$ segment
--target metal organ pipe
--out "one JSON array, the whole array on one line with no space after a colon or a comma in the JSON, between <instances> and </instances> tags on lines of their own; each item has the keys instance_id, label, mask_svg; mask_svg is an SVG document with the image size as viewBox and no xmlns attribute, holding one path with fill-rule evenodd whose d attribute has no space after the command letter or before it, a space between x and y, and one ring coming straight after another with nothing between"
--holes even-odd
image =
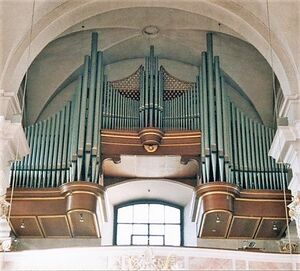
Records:
<instances>
[{"instance_id":1,"label":"metal organ pipe","mask_svg":"<svg viewBox=\"0 0 300 271\"><path fill-rule=\"evenodd\" d=\"M140 94L139 111L140 129L143 129L141 128L145 127L145 121L144 123L145 117L145 70L143 66L142 69L140 77Z\"/></svg>"},{"instance_id":2,"label":"metal organ pipe","mask_svg":"<svg viewBox=\"0 0 300 271\"><path fill-rule=\"evenodd\" d=\"M237 180L239 180L239 172L237 171L239 167L238 161L237 140L237 127L236 116L236 112L235 108L231 102L230 104L231 106L230 111L231 109L231 114L232 136L234 144L232 145L233 151L233 157L232 155L233 163L233 173L234 171L233 182L237 184Z\"/></svg>"},{"instance_id":3,"label":"metal organ pipe","mask_svg":"<svg viewBox=\"0 0 300 271\"><path fill-rule=\"evenodd\" d=\"M219 57L214 57L215 77L215 83L216 103L216 108L217 136L217 142L219 162L219 171L220 181L224 181L224 155L223 132L223 128L222 121L223 123L222 114L223 110L222 105L222 96L221 79L220 74Z\"/></svg>"},{"instance_id":4,"label":"metal organ pipe","mask_svg":"<svg viewBox=\"0 0 300 271\"><path fill-rule=\"evenodd\" d=\"M245 124L244 115L241 111L240 113L241 123L241 133L242 139L241 137L242 146L243 168L243 172L242 172L244 179L244 187L248 188L248 177L247 156L247 152L246 147L247 147L246 143L245 128Z\"/></svg>"},{"instance_id":5,"label":"metal organ pipe","mask_svg":"<svg viewBox=\"0 0 300 271\"><path fill-rule=\"evenodd\" d=\"M256 189L258 188L257 183L257 178L256 169L257 171L256 157L255 153L256 153L255 145L254 130L254 125L253 120L250 119L249 126L250 124L250 137L251 149L252 173L252 178L254 185L254 189Z\"/></svg>"},{"instance_id":6,"label":"metal organ pipe","mask_svg":"<svg viewBox=\"0 0 300 271\"><path fill-rule=\"evenodd\" d=\"M248 118L244 115L243 114L245 125L245 130L246 148L246 159L245 157L247 164L246 170L247 177L246 184L246 188L252 188L252 184L253 180L252 179L252 175L250 171L251 169L251 157L250 140L251 134L249 134L250 129L249 126L249 118Z\"/></svg>"},{"instance_id":7,"label":"metal organ pipe","mask_svg":"<svg viewBox=\"0 0 300 271\"><path fill-rule=\"evenodd\" d=\"M216 130L216 121L215 114L216 110L215 105L215 96L214 92L213 75L213 46L212 33L208 33L210 34L207 34L207 84L208 92L209 106L208 104L209 110L210 134L210 144L211 154L212 164L213 180L216 181L217 175L217 151Z\"/></svg>"},{"instance_id":8,"label":"metal organ pipe","mask_svg":"<svg viewBox=\"0 0 300 271\"><path fill-rule=\"evenodd\" d=\"M43 122L39 122L37 125L38 131L37 136L37 140L35 143L36 147L37 145L36 152L36 158L34 162L35 162L34 182L37 183L37 186L40 187L40 158L41 144L42 136Z\"/></svg>"},{"instance_id":9,"label":"metal organ pipe","mask_svg":"<svg viewBox=\"0 0 300 271\"><path fill-rule=\"evenodd\" d=\"M205 156L206 175L209 181L210 175L210 165L211 159L210 138L210 130L211 132L209 125L210 121L209 120L208 92L207 83L207 54L203 51L201 59L202 63L201 70L202 80L203 100L203 111L201 112L204 116L204 128L203 132L204 136Z\"/></svg>"},{"instance_id":10,"label":"metal organ pipe","mask_svg":"<svg viewBox=\"0 0 300 271\"><path fill-rule=\"evenodd\" d=\"M201 155L201 161L202 169L201 167L202 173L202 179L203 183L207 183L208 178L206 170L206 152L205 154L206 138L208 136L204 136L205 127L205 123L204 118L205 117L204 110L204 95L202 81L203 80L201 76L198 76L197 85L198 86L197 91L197 105L196 110L198 118L199 116L198 123L198 130L199 128L202 133ZM199 112L203 112L202 114ZM202 73L202 68L201 71Z\"/></svg>"},{"instance_id":11,"label":"metal organ pipe","mask_svg":"<svg viewBox=\"0 0 300 271\"><path fill-rule=\"evenodd\" d=\"M83 169L83 161L85 149L85 141L86 119L87 100L88 90L88 82L89 60L89 56L85 56L84 65L84 69L82 87L81 104L80 108L79 127L78 149L77 156L78 154L77 163L77 180L81 180L84 178Z\"/></svg>"},{"instance_id":12,"label":"metal organ pipe","mask_svg":"<svg viewBox=\"0 0 300 271\"><path fill-rule=\"evenodd\" d=\"M223 129L224 150L223 153L224 153L225 173L225 179L228 183L229 182L231 181L230 172L230 165L231 155L229 150L229 146L231 143L230 139L231 137L229 131L230 131L229 126L229 110L228 106L227 93L225 92L224 85L224 81L222 77L221 79L222 99L222 106L223 112L221 112Z\"/></svg>"},{"instance_id":13,"label":"metal organ pipe","mask_svg":"<svg viewBox=\"0 0 300 271\"><path fill-rule=\"evenodd\" d=\"M70 152L71 131L71 127L70 123L71 121L71 105L72 107L71 101L69 101L66 106L66 110L64 128L63 142L63 146L62 165L63 173L61 177L61 183L65 182L66 179L67 183L70 179L68 167L71 167L71 163L68 161L71 161L71 156L67 154L71 153Z\"/></svg>"}]
</instances>

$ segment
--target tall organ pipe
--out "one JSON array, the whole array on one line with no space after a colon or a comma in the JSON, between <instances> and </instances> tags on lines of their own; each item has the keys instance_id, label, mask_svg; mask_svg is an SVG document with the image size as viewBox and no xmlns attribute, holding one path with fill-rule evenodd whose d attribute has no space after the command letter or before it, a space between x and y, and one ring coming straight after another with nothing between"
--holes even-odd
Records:
<instances>
[{"instance_id":1,"label":"tall organ pipe","mask_svg":"<svg viewBox=\"0 0 300 271\"><path fill-rule=\"evenodd\" d=\"M239 171L238 173L239 166L238 157L237 144L238 140L237 133L237 128L236 113L236 109L232 103L231 104L231 110L232 126L233 142L235 142L235 144L233 146L233 156L234 174L234 183L237 184L238 184L239 180Z\"/></svg>"},{"instance_id":2,"label":"tall organ pipe","mask_svg":"<svg viewBox=\"0 0 300 271\"><path fill-rule=\"evenodd\" d=\"M248 188L248 175L247 158L247 152L246 147L247 147L246 143L245 126L244 114L241 112L240 111L241 125L241 133L242 139L241 137L242 146L243 168L243 172L242 172L244 180L244 187L247 188Z\"/></svg>"},{"instance_id":3,"label":"tall organ pipe","mask_svg":"<svg viewBox=\"0 0 300 271\"><path fill-rule=\"evenodd\" d=\"M208 180L209 176L207 175L206 168L206 162L205 145L206 147L205 141L207 136L203 136L203 132L205 131L204 127L205 123L204 118L205 114L204 113L204 98L203 86L202 82L203 78L200 76L198 76L198 86L197 97L198 95L196 111L199 118L198 124L200 129L202 133L201 136L202 140L201 149L201 155L202 175L202 180L205 184ZM202 112L203 112L203 113L199 113Z\"/></svg>"},{"instance_id":4,"label":"tall organ pipe","mask_svg":"<svg viewBox=\"0 0 300 271\"><path fill-rule=\"evenodd\" d=\"M257 124L258 134L259 153L259 158L260 168L261 184L262 189L266 188L265 187L265 180L263 170L264 170L263 161L263 150L262 143L261 130L261 126L258 122Z\"/></svg>"},{"instance_id":5,"label":"tall organ pipe","mask_svg":"<svg viewBox=\"0 0 300 271\"><path fill-rule=\"evenodd\" d=\"M93 138L94 124L95 118L94 120L95 104L96 79L97 67L97 56L98 38L98 34L96 33L92 33L91 55L90 68L89 93L88 91L88 113L86 133L85 146L85 180L88 180L90 175L89 172L91 160L91 155L93 143Z\"/></svg>"},{"instance_id":6,"label":"tall organ pipe","mask_svg":"<svg viewBox=\"0 0 300 271\"><path fill-rule=\"evenodd\" d=\"M67 181L69 181L69 176L68 172L69 172L68 168L70 165L69 163L70 155L68 155L70 152L70 148L69 150L70 145L70 141L71 137L70 130L71 124L70 126L71 108L72 105L70 100L67 104L66 109L65 121L64 134L63 148L62 163L63 173L61 177L61 183L64 183L65 179Z\"/></svg>"},{"instance_id":7,"label":"tall organ pipe","mask_svg":"<svg viewBox=\"0 0 300 271\"><path fill-rule=\"evenodd\" d=\"M143 66L140 77L140 100L139 111L140 129L143 129L141 128L145 127L144 119L145 119L144 113L145 111L145 70Z\"/></svg>"},{"instance_id":8,"label":"tall organ pipe","mask_svg":"<svg viewBox=\"0 0 300 271\"><path fill-rule=\"evenodd\" d=\"M214 93L213 74L213 44L212 33L208 33L207 36L207 85L208 91L209 107L210 135L210 144L211 152L212 166L213 180L216 181L217 165L217 152L216 131L215 110L215 97Z\"/></svg>"},{"instance_id":9,"label":"tall organ pipe","mask_svg":"<svg viewBox=\"0 0 300 271\"><path fill-rule=\"evenodd\" d=\"M249 124L249 118L244 115L245 129L246 147L246 153L247 169L246 167L247 173L246 171L247 177L246 184L246 188L252 188L252 176L253 178L251 171L251 157L250 140L251 134L249 134L250 129Z\"/></svg>"},{"instance_id":10,"label":"tall organ pipe","mask_svg":"<svg viewBox=\"0 0 300 271\"><path fill-rule=\"evenodd\" d=\"M249 121L250 129L250 136L251 154L251 158L252 164L251 162L252 168L252 179L254 186L251 187L255 189L257 188L257 176L255 172L256 172L256 157L255 152L256 152L255 148L254 127L253 120L251 120Z\"/></svg>"},{"instance_id":11,"label":"tall organ pipe","mask_svg":"<svg viewBox=\"0 0 300 271\"><path fill-rule=\"evenodd\" d=\"M53 187L59 186L58 185L57 179L58 171L57 173L58 163L58 150L59 136L60 118L61 112L59 112L57 113L56 114L55 128L54 139L54 149L53 162L52 166L53 166L52 170L53 174L53 178L52 183Z\"/></svg>"},{"instance_id":12,"label":"tall organ pipe","mask_svg":"<svg viewBox=\"0 0 300 271\"><path fill-rule=\"evenodd\" d=\"M222 91L220 74L219 57L214 57L215 77L215 81L216 101L217 121L217 136L219 164L219 167L220 181L224 181L224 150L223 137L224 131L223 133L222 116L223 109L222 106Z\"/></svg>"},{"instance_id":13,"label":"tall organ pipe","mask_svg":"<svg viewBox=\"0 0 300 271\"><path fill-rule=\"evenodd\" d=\"M163 127L162 120L163 122L164 106L163 96L164 94L163 92L164 88L163 75L162 66L159 71L159 107L159 115L158 119L159 127L160 128L162 129Z\"/></svg>"},{"instance_id":14,"label":"tall organ pipe","mask_svg":"<svg viewBox=\"0 0 300 271\"><path fill-rule=\"evenodd\" d=\"M77 152L78 157L77 164L77 180L82 180L83 176L84 178L83 171L83 161L85 149L85 138L86 116L87 97L88 87L88 74L90 58L89 56L85 56L84 67L83 80L82 87L82 91L80 111L79 128L78 149L78 154Z\"/></svg>"},{"instance_id":15,"label":"tall organ pipe","mask_svg":"<svg viewBox=\"0 0 300 271\"><path fill-rule=\"evenodd\" d=\"M101 156L100 158L101 153L100 148L100 140L101 140L99 131L102 129L103 109L103 99L104 93L103 95L104 89L103 84L104 80L103 59L103 54L102 52L98 52L97 70L96 91L96 95L95 118L95 130L93 136L93 142L92 153L93 157L92 160L93 170L92 181L96 183L99 177L99 169L100 165L98 166L96 165L100 163Z\"/></svg>"},{"instance_id":16,"label":"tall organ pipe","mask_svg":"<svg viewBox=\"0 0 300 271\"><path fill-rule=\"evenodd\" d=\"M77 87L75 95L73 97L72 105L73 123L71 133L72 134L70 148L72 165L71 163L71 179L72 181L79 180L78 173L76 174L77 167L78 151L79 129L78 129L80 122L81 105L82 89L82 84L83 78L81 75L79 78Z\"/></svg>"},{"instance_id":17,"label":"tall organ pipe","mask_svg":"<svg viewBox=\"0 0 300 271\"><path fill-rule=\"evenodd\" d=\"M202 64L201 71L202 79L203 99L203 110L202 114L204 115L204 132L203 130L204 136L205 156L206 176L209 181L210 177L210 165L211 161L210 150L210 130L211 132L209 125L209 113L208 108L209 110L208 98L207 77L207 55L204 51L201 58Z\"/></svg>"},{"instance_id":18,"label":"tall organ pipe","mask_svg":"<svg viewBox=\"0 0 300 271\"><path fill-rule=\"evenodd\" d=\"M37 142L35 144L37 145L35 167L36 167L35 174L35 183L37 183L37 186L40 187L40 183L41 177L40 178L41 173L40 160L41 162L40 158L42 134L43 126L43 122L39 122L37 125L38 129Z\"/></svg>"},{"instance_id":19,"label":"tall organ pipe","mask_svg":"<svg viewBox=\"0 0 300 271\"><path fill-rule=\"evenodd\" d=\"M59 132L58 137L59 135L58 146L58 151L57 168L58 169L57 176L57 184L59 185L63 184L61 183L62 165L62 158L63 140L64 127L65 117L65 107L60 113L60 117Z\"/></svg>"},{"instance_id":20,"label":"tall organ pipe","mask_svg":"<svg viewBox=\"0 0 300 271\"><path fill-rule=\"evenodd\" d=\"M238 174L239 178L238 183L241 187L243 187L244 181L244 176L243 172L244 168L243 167L242 151L242 143L241 126L240 111L236 108L235 112L236 114L237 135L238 149L238 170Z\"/></svg>"},{"instance_id":21,"label":"tall organ pipe","mask_svg":"<svg viewBox=\"0 0 300 271\"><path fill-rule=\"evenodd\" d=\"M225 181L230 182L230 155L229 146L230 142L229 125L229 110L228 105L227 94L225 90L223 77L222 79L221 77L222 100L222 107L223 111L222 116L223 132L224 148L224 153L225 173Z\"/></svg>"}]
</instances>

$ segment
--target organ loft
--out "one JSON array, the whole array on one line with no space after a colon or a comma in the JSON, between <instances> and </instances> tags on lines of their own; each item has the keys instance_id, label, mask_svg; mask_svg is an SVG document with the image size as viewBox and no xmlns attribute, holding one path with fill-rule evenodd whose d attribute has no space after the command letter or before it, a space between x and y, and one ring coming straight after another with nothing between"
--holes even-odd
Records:
<instances>
[{"instance_id":1,"label":"organ loft","mask_svg":"<svg viewBox=\"0 0 300 271\"><path fill-rule=\"evenodd\" d=\"M0 271L84 270L300 270L300 76L299 1L243 0L123 0L119 1L93 0L0 0Z\"/></svg>"},{"instance_id":2,"label":"organ loft","mask_svg":"<svg viewBox=\"0 0 300 271\"><path fill-rule=\"evenodd\" d=\"M98 49L98 42L103 39L94 31L91 35L91 53L85 56L77 76L74 90L63 106L50 116L25 127L26 136L30 149L30 154L12 164L11 171L11 187L6 196L13 199L10 220L12 230L16 237L55 238L65 237L74 238L82 237L101 238L101 226L107 219L105 192L108 187L120 184L132 177L129 164L133 161L145 161L139 167L134 179L171 179L193 189L194 197L191 220L195 225L197 238L236 239L281 239L286 230L286 207L283 202L291 203L291 194L287 189L289 178L287 167L277 163L268 154L276 131L248 113L243 106L235 101L225 87L226 71L222 67L222 58L213 51L214 33L206 34L206 50L199 54L200 64L198 72L192 81L183 80L174 75L156 53L155 46L151 45L143 62L130 76L116 80L110 80L105 71L104 53ZM162 161L170 166L167 170L152 174L155 169L152 161ZM165 235L158 245L167 243ZM177 245L184 245L182 237ZM145 172L153 172L147 178ZM136 238L134 232L130 239ZM114 245L119 243L115 237Z\"/></svg>"}]
</instances>

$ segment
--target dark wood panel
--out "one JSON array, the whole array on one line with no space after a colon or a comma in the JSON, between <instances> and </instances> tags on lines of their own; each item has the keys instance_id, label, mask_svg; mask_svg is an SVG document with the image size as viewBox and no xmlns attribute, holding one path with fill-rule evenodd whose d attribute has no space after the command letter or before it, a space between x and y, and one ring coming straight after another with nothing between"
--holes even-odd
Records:
<instances>
[{"instance_id":1,"label":"dark wood panel","mask_svg":"<svg viewBox=\"0 0 300 271\"><path fill-rule=\"evenodd\" d=\"M252 239L254 236L261 219L260 217L254 218L256 217L242 217L234 216L228 233L228 238L247 239Z\"/></svg>"},{"instance_id":2,"label":"dark wood panel","mask_svg":"<svg viewBox=\"0 0 300 271\"><path fill-rule=\"evenodd\" d=\"M23 198L25 199L20 198L16 198L18 199L13 198L12 205L12 214L17 215L24 215L24 214L33 216L46 215L57 215L61 214L65 212L66 204L66 199L64 198L54 198L45 196L44 198L29 197Z\"/></svg>"},{"instance_id":3,"label":"dark wood panel","mask_svg":"<svg viewBox=\"0 0 300 271\"><path fill-rule=\"evenodd\" d=\"M100 235L98 231L98 223L94 213L89 212L82 210L73 210L68 213L68 216L70 223L72 231L74 237L100 237Z\"/></svg>"},{"instance_id":4,"label":"dark wood panel","mask_svg":"<svg viewBox=\"0 0 300 271\"><path fill-rule=\"evenodd\" d=\"M11 216L10 219L10 223L12 227L12 229L16 236L26 237L31 238L43 237L43 234L39 225L37 218L34 216Z\"/></svg>"},{"instance_id":5,"label":"dark wood panel","mask_svg":"<svg viewBox=\"0 0 300 271\"><path fill-rule=\"evenodd\" d=\"M46 238L61 237L67 238L72 237L70 232L69 223L66 216L64 215L59 215L57 216L39 216L38 219L40 223L43 233Z\"/></svg>"},{"instance_id":6,"label":"dark wood panel","mask_svg":"<svg viewBox=\"0 0 300 271\"><path fill-rule=\"evenodd\" d=\"M200 233L200 237L205 238L225 238L229 227L232 215L229 211L228 211L216 210L218 211L209 212L205 213L203 219L203 225L202 229Z\"/></svg>"},{"instance_id":7,"label":"dark wood panel","mask_svg":"<svg viewBox=\"0 0 300 271\"><path fill-rule=\"evenodd\" d=\"M273 199L275 200L262 198L260 199L253 199L237 198L235 202L235 214L237 215L250 216L271 217L281 217L285 216L285 210L284 199L278 200L280 199Z\"/></svg>"},{"instance_id":8,"label":"dark wood panel","mask_svg":"<svg viewBox=\"0 0 300 271\"><path fill-rule=\"evenodd\" d=\"M275 217L273 218L263 218L260 224L255 237L257 239L279 239L282 235L287 227L286 220L285 218L281 218Z\"/></svg>"}]
</instances>

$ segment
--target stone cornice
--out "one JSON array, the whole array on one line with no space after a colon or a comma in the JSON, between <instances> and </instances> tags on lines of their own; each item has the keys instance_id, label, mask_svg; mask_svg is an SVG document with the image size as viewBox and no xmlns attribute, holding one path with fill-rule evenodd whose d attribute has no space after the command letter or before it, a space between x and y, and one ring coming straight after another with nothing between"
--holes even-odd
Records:
<instances>
[{"instance_id":1,"label":"stone cornice","mask_svg":"<svg viewBox=\"0 0 300 271\"><path fill-rule=\"evenodd\" d=\"M29 148L23 128L21 124L12 122L10 120L6 120L3 116L0 116L0 151L1 149L0 156L0 161L2 160L11 161L15 159L20 159L24 156L29 153Z\"/></svg>"},{"instance_id":2,"label":"stone cornice","mask_svg":"<svg viewBox=\"0 0 300 271\"><path fill-rule=\"evenodd\" d=\"M279 116L282 117L288 117L289 121L290 124L294 124L295 122L299 122L300 118L300 99L299 95L291 95L293 96L289 96L285 97L284 101L280 109Z\"/></svg>"},{"instance_id":3,"label":"stone cornice","mask_svg":"<svg viewBox=\"0 0 300 271\"><path fill-rule=\"evenodd\" d=\"M293 195L296 195L300 189L300 126L298 121L294 121L294 125L284 126L280 126L278 127L270 149L269 154L271 156L278 162L282 162L290 165L293 172L293 176L290 182L288 187L292 192Z\"/></svg>"},{"instance_id":4,"label":"stone cornice","mask_svg":"<svg viewBox=\"0 0 300 271\"><path fill-rule=\"evenodd\" d=\"M298 134L297 127L299 130L299 127L291 126L278 126L277 130L270 149L269 154L271 156L278 162L284 162L290 164L291 164L294 153L299 148L300 151L300 139Z\"/></svg>"},{"instance_id":5,"label":"stone cornice","mask_svg":"<svg viewBox=\"0 0 300 271\"><path fill-rule=\"evenodd\" d=\"M21 110L18 99L17 94L13 92L8 92L1 90L0 91L0 116L4 116L6 119L10 119L13 115L18 114L20 114Z\"/></svg>"}]
</instances>

